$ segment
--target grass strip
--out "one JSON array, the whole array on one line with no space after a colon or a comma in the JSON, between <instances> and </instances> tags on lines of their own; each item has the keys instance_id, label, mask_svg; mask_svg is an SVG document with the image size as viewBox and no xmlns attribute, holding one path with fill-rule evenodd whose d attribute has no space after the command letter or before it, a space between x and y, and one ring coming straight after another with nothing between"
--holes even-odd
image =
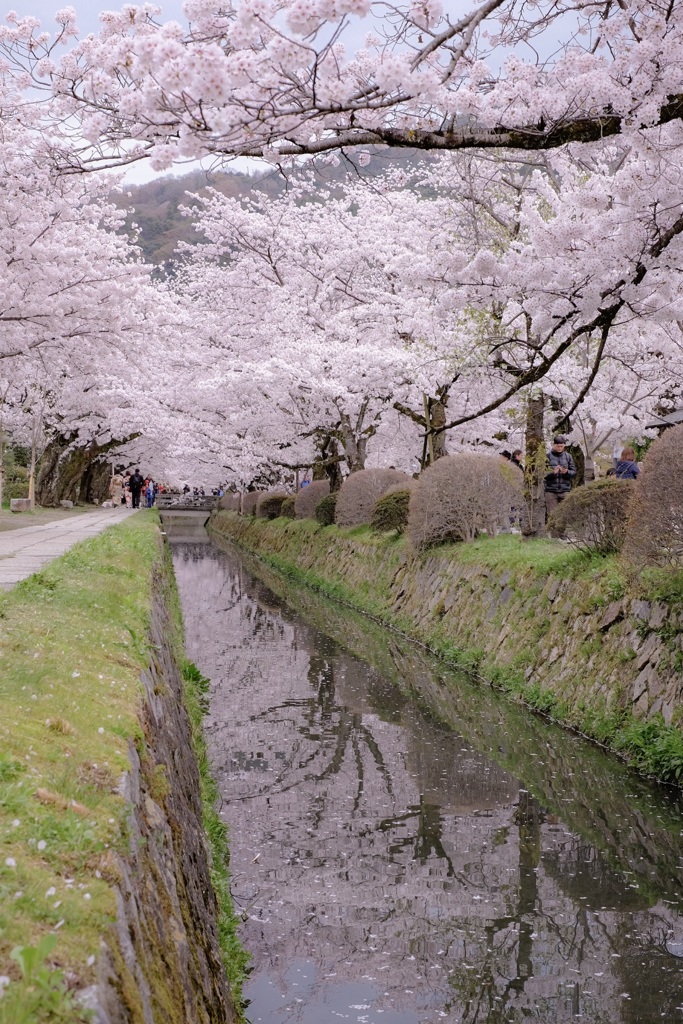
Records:
<instances>
[{"instance_id":1,"label":"grass strip","mask_svg":"<svg viewBox=\"0 0 683 1024\"><path fill-rule=\"evenodd\" d=\"M128 743L143 740L139 716L145 697L141 674L150 658L149 637L153 573L162 552L157 513L144 511L76 546L41 571L0 596L0 964L0 1021L4 1024L38 1024L62 1020L77 1024L90 1019L72 994L96 982L101 936L116 918L114 850L125 857L128 841L128 804L118 792L119 780L129 770ZM204 817L208 836L213 832L210 783L203 781ZM214 872L218 880L227 853L224 845L214 845ZM223 924L221 932L227 962L236 947ZM182 649L182 622L176 609L175 653Z\"/></svg>"}]
</instances>

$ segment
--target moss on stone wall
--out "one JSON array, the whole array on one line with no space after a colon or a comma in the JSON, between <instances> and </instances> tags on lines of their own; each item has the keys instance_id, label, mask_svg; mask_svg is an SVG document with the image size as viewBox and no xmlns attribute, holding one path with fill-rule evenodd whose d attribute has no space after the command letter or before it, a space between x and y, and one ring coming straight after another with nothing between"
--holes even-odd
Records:
<instances>
[{"instance_id":1,"label":"moss on stone wall","mask_svg":"<svg viewBox=\"0 0 683 1024\"><path fill-rule=\"evenodd\" d=\"M614 559L592 559L557 542L526 542L515 536L440 547L416 556L405 539L371 533L367 528L343 529L293 521L259 522L222 511L212 518L210 527L254 552L281 572L361 611L427 645L434 652L504 690L511 697L600 742L630 760L638 769L667 781L683 781L683 737L679 728L683 716L680 665L682 655L680 604L648 600L630 593Z\"/></svg>"},{"instance_id":2,"label":"moss on stone wall","mask_svg":"<svg viewBox=\"0 0 683 1024\"><path fill-rule=\"evenodd\" d=\"M197 716L191 724L178 664L182 657L182 634L173 581L155 513L143 512L74 549L0 598L2 686L0 690L0 835L0 954L11 978L2 999L3 1012L31 1022L89 1019L87 1006L109 1024L231 1021L239 1016L225 979L220 943L230 909L214 895L217 861L212 862L206 833L212 831L211 792L197 768ZM223 953L244 967L233 947L224 942ZM35 962L31 976L22 975L22 963ZM55 948L45 946L44 938L56 937ZM20 951L12 961L8 955L13 947Z\"/></svg>"}]
</instances>

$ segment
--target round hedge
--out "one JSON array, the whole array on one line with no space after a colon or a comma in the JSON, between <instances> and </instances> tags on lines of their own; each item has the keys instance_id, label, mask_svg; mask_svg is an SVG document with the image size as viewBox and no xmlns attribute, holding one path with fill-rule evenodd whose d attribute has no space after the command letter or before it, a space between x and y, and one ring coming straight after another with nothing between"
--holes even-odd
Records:
<instances>
[{"instance_id":1,"label":"round hedge","mask_svg":"<svg viewBox=\"0 0 683 1024\"><path fill-rule=\"evenodd\" d=\"M383 533L393 530L403 533L407 525L411 492L409 488L393 490L379 498L374 505L371 522L372 528Z\"/></svg>"},{"instance_id":2,"label":"round hedge","mask_svg":"<svg viewBox=\"0 0 683 1024\"><path fill-rule=\"evenodd\" d=\"M281 513L281 508L283 503L288 497L287 493L282 491L266 492L259 497L256 507L256 516L260 518L271 520L279 517Z\"/></svg>"},{"instance_id":3,"label":"round hedge","mask_svg":"<svg viewBox=\"0 0 683 1024\"><path fill-rule=\"evenodd\" d=\"M337 493L331 493L324 497L317 505L315 509L315 518L321 525L326 526L333 525L335 520L335 513L337 497Z\"/></svg>"},{"instance_id":4,"label":"round hedge","mask_svg":"<svg viewBox=\"0 0 683 1024\"><path fill-rule=\"evenodd\" d=\"M576 546L606 554L619 551L623 545L628 517L628 506L633 494L633 482L612 477L597 480L572 490L548 518L547 529L550 536L565 536Z\"/></svg>"},{"instance_id":5,"label":"round hedge","mask_svg":"<svg viewBox=\"0 0 683 1024\"><path fill-rule=\"evenodd\" d=\"M290 495L283 500L280 509L280 516L284 518L288 518L292 519L295 518L295 495Z\"/></svg>"}]
</instances>

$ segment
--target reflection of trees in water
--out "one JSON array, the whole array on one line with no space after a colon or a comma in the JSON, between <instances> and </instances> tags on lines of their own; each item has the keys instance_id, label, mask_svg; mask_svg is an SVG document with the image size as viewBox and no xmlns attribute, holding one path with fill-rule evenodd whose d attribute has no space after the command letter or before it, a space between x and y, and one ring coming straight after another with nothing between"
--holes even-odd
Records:
<instances>
[{"instance_id":1,"label":"reflection of trees in water","mask_svg":"<svg viewBox=\"0 0 683 1024\"><path fill-rule=\"evenodd\" d=\"M256 846L239 860L246 878L267 892L252 913L265 919L249 922L247 936L264 960L280 958L275 974L282 979L293 954L309 958L323 971L333 970L352 979L369 970L375 948L391 951L390 967L378 979L399 999L409 975L419 992L414 1005L441 1007L467 1024L533 1020L567 1022L580 1013L594 1024L649 1024L675 1016L681 997L679 962L667 951L667 937L678 924L675 910L647 909L662 884L677 889L669 863L681 845L672 832L664 836L665 867L656 862L662 825L654 799L649 810L630 806L631 792L650 793L641 783L620 781L619 768L605 769L599 752L584 753L572 738L553 735L553 747L547 745L548 727L508 715L487 693L467 695L456 720L473 737L470 743L420 715L405 695L413 684L441 711L456 704L438 673L430 683L422 655L397 653L400 674L415 662L416 676L399 691L378 669L368 671L338 643L297 619L273 594L238 569L216 565L224 577L205 589L217 595L217 652L232 644L233 666L244 682L243 738L252 727L268 768L244 776L243 805L256 801L240 820L259 819L259 865L249 870ZM497 748L505 765L517 761L554 808L564 806L584 838L568 832L524 790L517 796L513 777L476 750ZM296 650L303 677L281 679L287 650ZM630 889L623 867L634 863L642 890ZM429 971L441 948L450 975ZM585 835L596 836L615 859L599 855ZM260 666L250 646L253 641L269 652ZM641 883L653 870L651 894ZM196 568L202 573L206 550Z\"/></svg>"},{"instance_id":2,"label":"reflection of trees in water","mask_svg":"<svg viewBox=\"0 0 683 1024\"><path fill-rule=\"evenodd\" d=\"M467 969L456 972L450 980L459 997L457 1008L462 1014L463 1024L485 1021L489 1024L517 1019L511 1015L509 1004L511 994L523 992L528 980L534 976L533 961L533 942L541 925L537 919L542 913L538 898L537 870L540 861L542 812L540 806L527 792L522 790L511 821L517 829L518 882L513 896L514 908L508 914L494 918L484 926L485 948L475 972ZM510 976L509 969L514 963L514 973ZM509 830L503 840L509 841ZM525 1008L520 1019L529 1011Z\"/></svg>"},{"instance_id":3,"label":"reflection of trees in water","mask_svg":"<svg viewBox=\"0 0 683 1024\"><path fill-rule=\"evenodd\" d=\"M444 846L443 839L444 820L439 806L427 803L421 794L417 805L408 807L404 813L385 818L378 823L377 830L381 832L394 832L400 826L410 822L415 824L414 831L391 840L388 845L388 852L392 857L407 850L412 851L411 859L419 861L423 866L433 856L444 860L447 866L447 877L456 877L456 872L451 859Z\"/></svg>"},{"instance_id":4,"label":"reflection of trees in water","mask_svg":"<svg viewBox=\"0 0 683 1024\"><path fill-rule=\"evenodd\" d=\"M511 774L521 776L542 805L558 814L571 830L602 851L614 863L616 871L634 871L650 890L663 897L676 901L683 892L680 827L683 798L673 790L654 786L630 773L617 760L589 744L510 703L492 691L476 684L361 616L324 599L303 587L297 588L247 555L244 560L279 593L286 593L289 604L320 629L336 637L346 650L355 651L390 682L403 701L407 693L434 716ZM609 794L609 800L601 801L602 794Z\"/></svg>"},{"instance_id":5,"label":"reflection of trees in water","mask_svg":"<svg viewBox=\"0 0 683 1024\"><path fill-rule=\"evenodd\" d=\"M335 675L340 668L334 657L335 645L330 642L311 649L307 678L313 693L310 697L288 699L270 706L250 717L252 722L282 723L286 718L304 742L293 745L292 756L283 758L283 763L272 782L251 796L260 796L267 792L281 792L306 783L320 783L352 768L354 772L354 799L350 811L352 815L358 812L363 796L369 767L373 767L381 780L386 797L393 797L392 775L372 728L361 713L352 711L337 701ZM256 609L248 617L253 625L255 634L270 628L257 623L262 610ZM318 798L315 822L320 825L325 811L325 799Z\"/></svg>"}]
</instances>

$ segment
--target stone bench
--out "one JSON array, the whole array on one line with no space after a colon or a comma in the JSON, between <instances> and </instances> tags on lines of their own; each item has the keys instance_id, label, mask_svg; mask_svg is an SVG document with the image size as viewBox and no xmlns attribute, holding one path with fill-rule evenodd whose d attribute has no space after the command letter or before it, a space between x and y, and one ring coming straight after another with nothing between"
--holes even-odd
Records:
<instances>
[{"instance_id":1,"label":"stone bench","mask_svg":"<svg viewBox=\"0 0 683 1024\"><path fill-rule=\"evenodd\" d=\"M27 498L12 498L10 501L10 512L22 512L31 511L31 501Z\"/></svg>"}]
</instances>

